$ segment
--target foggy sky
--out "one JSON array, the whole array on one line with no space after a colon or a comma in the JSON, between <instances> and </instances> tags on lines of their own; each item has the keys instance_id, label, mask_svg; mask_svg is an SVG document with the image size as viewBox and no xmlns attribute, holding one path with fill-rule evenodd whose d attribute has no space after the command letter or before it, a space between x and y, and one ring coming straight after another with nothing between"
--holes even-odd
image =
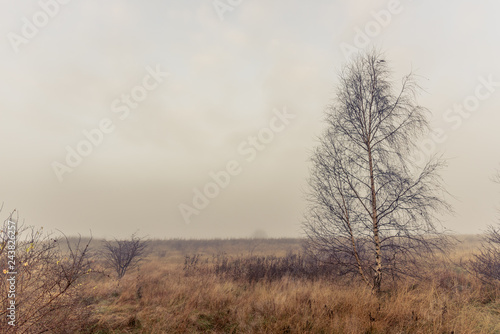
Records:
<instances>
[{"instance_id":1,"label":"foggy sky","mask_svg":"<svg viewBox=\"0 0 500 334\"><path fill-rule=\"evenodd\" d=\"M417 73L423 92L417 99L433 113L432 127L442 132L434 153L442 153L450 162L443 175L457 214L444 217L444 226L459 233L479 233L496 220L495 206L500 203L500 187L489 180L500 163L499 138L500 75L498 2L437 1L302 1L294 0L256 1L244 0L219 16L212 0L196 1L66 0L61 3L47 0L14 2L3 0L0 15L0 75L0 156L0 201L4 202L3 219L16 207L25 223L71 234L90 234L99 237L125 237L135 232L157 238L246 237L261 229L271 236L300 236L310 154L323 128L323 111L334 96L338 72L347 59L341 45L355 45L360 31L369 28L381 11L397 8L386 23L380 16L380 31L369 38L369 45L382 49L397 82L410 71ZM213 181L209 173L225 170L231 160L242 170L230 176L230 183L186 224L178 206L182 204L193 206L194 191ZM68 146L74 149L85 137L82 131L91 131L107 118L113 127L72 172L65 173L61 183L53 169L54 162L65 164ZM127 105L121 100L158 68L169 75L157 82L150 76L146 83L156 87L122 119ZM18 42L27 21L44 20L40 3L52 4L53 16L30 37ZM250 154L251 138L272 125L280 129L264 147ZM471 112L455 109L478 91L485 97ZM275 114L285 111L294 116L282 124ZM489 77L496 85L478 88Z\"/></svg>"}]
</instances>

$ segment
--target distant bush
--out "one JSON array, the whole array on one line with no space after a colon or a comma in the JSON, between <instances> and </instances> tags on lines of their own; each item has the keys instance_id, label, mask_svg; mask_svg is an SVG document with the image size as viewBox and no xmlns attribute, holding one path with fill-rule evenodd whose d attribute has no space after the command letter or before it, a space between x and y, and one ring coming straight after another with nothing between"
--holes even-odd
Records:
<instances>
[{"instance_id":1,"label":"distant bush","mask_svg":"<svg viewBox=\"0 0 500 334\"><path fill-rule=\"evenodd\" d=\"M294 278L299 278L315 280L321 278L334 278L337 274L332 266L321 262L313 258L298 254L290 253L283 257L271 256L254 256L234 258L229 257L225 254L220 254L214 257L214 264L213 269L216 275L225 278L236 280L242 280L250 283L260 281L272 281L279 280L286 276Z\"/></svg>"},{"instance_id":2,"label":"distant bush","mask_svg":"<svg viewBox=\"0 0 500 334\"><path fill-rule=\"evenodd\" d=\"M113 242L109 241L104 241L104 250L102 251L102 255L108 267L112 268L116 273L119 279L121 279L129 269L135 268L142 259L147 246L147 242L141 238L137 237L134 233L129 240L119 240L115 239Z\"/></svg>"}]
</instances>

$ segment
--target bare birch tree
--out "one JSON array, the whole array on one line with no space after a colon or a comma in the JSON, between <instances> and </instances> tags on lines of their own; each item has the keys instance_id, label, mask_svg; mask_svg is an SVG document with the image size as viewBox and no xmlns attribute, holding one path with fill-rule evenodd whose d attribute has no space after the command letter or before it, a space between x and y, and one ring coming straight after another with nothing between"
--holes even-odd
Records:
<instances>
[{"instance_id":1,"label":"bare birch tree","mask_svg":"<svg viewBox=\"0 0 500 334\"><path fill-rule=\"evenodd\" d=\"M391 77L387 63L378 52L373 51L359 57L344 67L339 76L339 85L335 101L326 109L326 121L328 126L312 156L312 166L310 180L309 205L304 224L308 249L323 259L337 266L341 274L356 274L376 291L380 291L383 275L394 277L418 272L412 266L422 257L442 249L446 245L436 225L436 214L441 210L451 210L443 198L444 191L438 172L445 162L435 157L419 168L408 159L414 148L417 138L428 130L427 114L428 110L418 105L415 99L418 87L411 73L403 78L401 86L397 91Z\"/></svg>"}]
</instances>

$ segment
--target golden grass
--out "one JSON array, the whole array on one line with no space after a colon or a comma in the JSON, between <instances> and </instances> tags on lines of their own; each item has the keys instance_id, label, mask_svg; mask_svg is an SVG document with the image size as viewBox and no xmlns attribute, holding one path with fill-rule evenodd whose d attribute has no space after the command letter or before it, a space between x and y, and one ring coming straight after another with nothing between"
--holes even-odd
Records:
<instances>
[{"instance_id":1,"label":"golden grass","mask_svg":"<svg viewBox=\"0 0 500 334\"><path fill-rule=\"evenodd\" d=\"M188 272L183 270L184 254L204 254L207 260L215 252L224 252L236 256L245 256L251 254L283 255L287 252L300 250L300 240L287 239L277 242L272 240L222 241L185 241L181 246L164 241L155 241L150 254L138 270L131 271L119 282L112 278L91 274L84 284L88 292L87 303L92 312L88 327L88 333L369 333L500 333L500 301L497 289L485 285L468 273L451 264L444 264L425 281L408 280L391 287L387 286L381 296L377 296L361 284L344 280L334 280L321 279L313 281L286 277L275 281L251 283L220 278L208 270L210 263L199 266L197 270ZM466 243L474 243L475 239L464 242L452 257L457 259L470 253ZM252 249L247 248L255 244L259 244Z\"/></svg>"}]
</instances>

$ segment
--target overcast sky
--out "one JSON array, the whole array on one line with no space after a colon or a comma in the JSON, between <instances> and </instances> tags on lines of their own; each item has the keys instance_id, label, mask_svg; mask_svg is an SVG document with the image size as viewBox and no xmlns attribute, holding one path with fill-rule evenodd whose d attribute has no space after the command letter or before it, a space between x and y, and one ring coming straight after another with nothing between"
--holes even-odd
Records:
<instances>
[{"instance_id":1,"label":"overcast sky","mask_svg":"<svg viewBox=\"0 0 500 334\"><path fill-rule=\"evenodd\" d=\"M271 236L300 236L309 157L324 126L322 122L324 109L334 96L338 72L354 48L375 47L383 50L396 80L413 69L424 91L418 101L433 112L432 126L437 135L426 143L430 153L443 153L450 161L443 175L457 215L444 218L444 226L459 233L479 233L495 220L495 206L500 203L500 187L489 180L500 162L500 48L499 1L390 1L206 0L120 1L75 0L1 1L0 22L0 116L0 201L4 202L3 218L16 207L26 223L71 234L92 232L97 237L125 237L139 229L140 234L158 238L247 237L261 229ZM86 157L68 157L68 150L81 151ZM219 175L220 186L213 187L213 172ZM217 173L227 169L233 174Z\"/></svg>"}]
</instances>

